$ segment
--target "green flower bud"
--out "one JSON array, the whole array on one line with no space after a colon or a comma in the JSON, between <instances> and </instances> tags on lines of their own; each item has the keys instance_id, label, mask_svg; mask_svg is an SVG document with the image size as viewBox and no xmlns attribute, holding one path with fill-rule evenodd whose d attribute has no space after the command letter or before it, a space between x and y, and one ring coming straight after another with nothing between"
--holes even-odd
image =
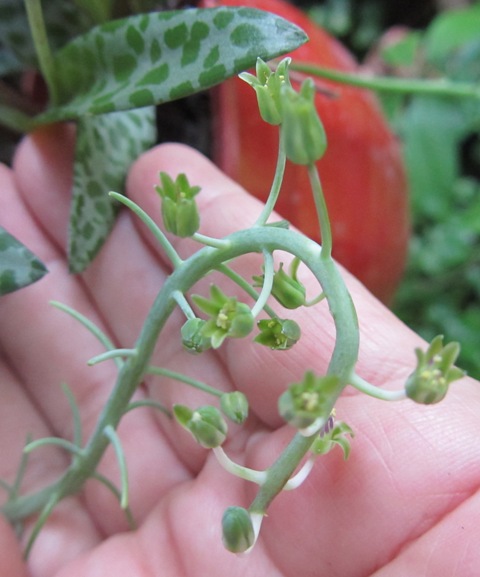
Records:
<instances>
[{"instance_id":1,"label":"green flower bud","mask_svg":"<svg viewBox=\"0 0 480 577\"><path fill-rule=\"evenodd\" d=\"M304 285L298 281L295 274L291 275L287 274L283 269L283 263L281 263L279 269L274 274L272 289L271 294L284 308L291 309L295 309L306 304L306 290ZM263 286L264 275L253 276L254 286Z\"/></svg>"},{"instance_id":2,"label":"green flower bud","mask_svg":"<svg viewBox=\"0 0 480 577\"><path fill-rule=\"evenodd\" d=\"M293 426L299 429L305 429L320 419L327 421L334 402L338 387L339 381L338 377L332 376L316 377L313 372L309 371L305 374L302 382L293 384L279 397L279 413L285 420Z\"/></svg>"},{"instance_id":3,"label":"green flower bud","mask_svg":"<svg viewBox=\"0 0 480 577\"><path fill-rule=\"evenodd\" d=\"M264 319L259 321L257 325L261 332L254 340L261 344L269 347L274 350L286 350L291 348L299 339L301 335L301 331L299 326L294 320L284 320L275 318L273 319Z\"/></svg>"},{"instance_id":4,"label":"green flower bud","mask_svg":"<svg viewBox=\"0 0 480 577\"><path fill-rule=\"evenodd\" d=\"M281 131L283 145L287 158L295 164L306 165L314 163L324 155L327 145L326 133L315 106L315 88L312 78L307 78L302 84L298 93L292 87L284 85L282 89L282 95L281 104L283 117Z\"/></svg>"},{"instance_id":5,"label":"green flower bud","mask_svg":"<svg viewBox=\"0 0 480 577\"><path fill-rule=\"evenodd\" d=\"M199 444L205 448L214 448L222 445L226 438L228 427L219 410L212 406L203 406L192 412L188 407L181 405L174 405L173 410L174 415L178 422L191 433Z\"/></svg>"},{"instance_id":6,"label":"green flower bud","mask_svg":"<svg viewBox=\"0 0 480 577\"><path fill-rule=\"evenodd\" d=\"M189 237L198 231L200 219L196 201L193 199L200 190L199 186L192 187L189 183L187 177L183 174L178 175L176 181L173 181L170 176L163 172L160 173L161 186L156 186L156 190L162 199L162 214L164 225L166 230L180 237Z\"/></svg>"},{"instance_id":7,"label":"green flower bud","mask_svg":"<svg viewBox=\"0 0 480 577\"><path fill-rule=\"evenodd\" d=\"M210 287L211 298L207 299L198 295L193 295L192 299L203 312L207 313L210 317L206 322L201 331L202 335L210 339L212 347L216 349L221 346L226 337L241 338L246 336L252 331L254 324L254 319L250 307L244 303L238 302L236 298L232 297L227 297L217 286L213 285Z\"/></svg>"},{"instance_id":8,"label":"green flower bud","mask_svg":"<svg viewBox=\"0 0 480 577\"><path fill-rule=\"evenodd\" d=\"M445 396L448 390L450 383L464 376L465 372L454 366L460 351L459 343L453 342L443 346L443 336L438 336L433 339L426 352L419 349L414 350L417 357L417 367L407 380L405 389L407 396L418 403L427 404L432 404L441 401Z\"/></svg>"},{"instance_id":9,"label":"green flower bud","mask_svg":"<svg viewBox=\"0 0 480 577\"><path fill-rule=\"evenodd\" d=\"M228 507L224 513L222 520L223 542L226 549L234 553L242 553L248 550L255 543L255 533L250 514L246 509L239 507Z\"/></svg>"},{"instance_id":10,"label":"green flower bud","mask_svg":"<svg viewBox=\"0 0 480 577\"><path fill-rule=\"evenodd\" d=\"M248 416L249 407L247 398L245 394L239 391L230 392L222 394L220 398L220 403L221 409L226 416L234 422L238 424L243 424Z\"/></svg>"},{"instance_id":11,"label":"green flower bud","mask_svg":"<svg viewBox=\"0 0 480 577\"><path fill-rule=\"evenodd\" d=\"M202 330L207 321L197 318L193 319L190 319L185 322L181 329L182 344L187 351L196 354L203 352L211 347L211 340L203 335Z\"/></svg>"},{"instance_id":12,"label":"green flower bud","mask_svg":"<svg viewBox=\"0 0 480 577\"><path fill-rule=\"evenodd\" d=\"M274 73L262 59L258 58L256 66L256 76L249 73L242 73L238 76L253 87L256 93L258 105L261 117L266 122L273 125L277 125L282 122L282 118L280 102L281 87L285 84L290 85L288 74L288 69L291 59L287 57L280 63Z\"/></svg>"}]
</instances>

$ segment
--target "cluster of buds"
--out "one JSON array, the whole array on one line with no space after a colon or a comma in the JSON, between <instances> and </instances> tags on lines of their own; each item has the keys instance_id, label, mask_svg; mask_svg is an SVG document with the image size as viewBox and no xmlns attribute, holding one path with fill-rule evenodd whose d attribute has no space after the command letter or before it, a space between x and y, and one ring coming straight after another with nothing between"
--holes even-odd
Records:
<instances>
[{"instance_id":1,"label":"cluster of buds","mask_svg":"<svg viewBox=\"0 0 480 577\"><path fill-rule=\"evenodd\" d=\"M281 61L276 70L272 71L263 60L257 59L256 76L249 73L243 73L239 76L254 88L257 98L259 109L263 120L270 124L281 126L282 143L287 157L296 164L307 165L314 163L324 155L327 145L326 134L315 105L315 86L312 78L307 78L302 84L298 92L293 88L289 79L289 72L290 58L286 58Z\"/></svg>"}]
</instances>

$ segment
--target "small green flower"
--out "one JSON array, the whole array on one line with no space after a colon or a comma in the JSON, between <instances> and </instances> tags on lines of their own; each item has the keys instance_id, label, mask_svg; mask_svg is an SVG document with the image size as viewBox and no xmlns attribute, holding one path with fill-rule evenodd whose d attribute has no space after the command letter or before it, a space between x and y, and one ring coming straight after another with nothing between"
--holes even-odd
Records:
<instances>
[{"instance_id":1,"label":"small green flower","mask_svg":"<svg viewBox=\"0 0 480 577\"><path fill-rule=\"evenodd\" d=\"M220 404L222 412L230 419L237 424L243 424L248 417L249 407L248 400L244 393L237 391L227 393L223 393L220 398Z\"/></svg>"},{"instance_id":2,"label":"small green flower","mask_svg":"<svg viewBox=\"0 0 480 577\"><path fill-rule=\"evenodd\" d=\"M298 341L301 335L301 331L299 325L294 321L288 319L284 320L277 318L259 320L257 325L261 332L255 337L254 341L269 347L274 350L288 350Z\"/></svg>"},{"instance_id":3,"label":"small green flower","mask_svg":"<svg viewBox=\"0 0 480 577\"><path fill-rule=\"evenodd\" d=\"M280 263L279 270L274 273L271 295L285 308L290 309L295 309L306 304L306 291L305 287L301 282L297 280L296 273L296 266L288 275L283 269L283 263ZM254 286L263 286L264 280L264 275L253 276Z\"/></svg>"},{"instance_id":4,"label":"small green flower","mask_svg":"<svg viewBox=\"0 0 480 577\"><path fill-rule=\"evenodd\" d=\"M302 84L299 92L295 91L291 86L283 85L281 93L282 124L281 131L283 144L287 158L295 164L306 165L314 163L324 155L327 145L326 134L315 105L315 87L312 78L307 78Z\"/></svg>"},{"instance_id":5,"label":"small green flower","mask_svg":"<svg viewBox=\"0 0 480 577\"><path fill-rule=\"evenodd\" d=\"M255 533L251 517L248 511L241 507L230 507L225 510L222 520L223 542L226 549L231 552L236 553L242 553L248 550L255 543Z\"/></svg>"},{"instance_id":6,"label":"small green flower","mask_svg":"<svg viewBox=\"0 0 480 577\"><path fill-rule=\"evenodd\" d=\"M194 318L186 321L181 328L182 343L185 349L189 352L196 354L203 352L211 347L211 339L203 335L202 330L206 323L204 319Z\"/></svg>"},{"instance_id":7,"label":"small green flower","mask_svg":"<svg viewBox=\"0 0 480 577\"><path fill-rule=\"evenodd\" d=\"M226 337L241 338L246 336L252 331L254 324L254 318L248 305L237 301L236 297L229 297L222 292L215 284L210 287L210 300L198 295L193 295L192 298L199 308L205 313L210 316L201 330L201 334L205 337L209 338L214 349L220 347Z\"/></svg>"},{"instance_id":8,"label":"small green flower","mask_svg":"<svg viewBox=\"0 0 480 577\"><path fill-rule=\"evenodd\" d=\"M348 459L350 452L350 442L348 436L353 438L354 434L353 431L349 425L344 422L340 421L335 422L334 417L335 413L333 410L326 424L320 431L318 436L312 445L311 450L315 455L322 455L331 451L335 446L339 446L343 450L344 459Z\"/></svg>"},{"instance_id":9,"label":"small green flower","mask_svg":"<svg viewBox=\"0 0 480 577\"><path fill-rule=\"evenodd\" d=\"M200 187L190 185L185 174L179 174L174 182L167 173L161 172L160 175L161 186L154 187L162 200L162 214L164 225L166 230L180 237L190 237L198 231L200 220L198 208L194 198L200 190Z\"/></svg>"},{"instance_id":10,"label":"small green flower","mask_svg":"<svg viewBox=\"0 0 480 577\"><path fill-rule=\"evenodd\" d=\"M293 384L279 397L279 413L285 420L298 429L306 429L317 421L322 420L326 423L329 417L334 400L333 398L337 391L339 380L337 376L332 376L316 377L313 372L309 371L305 374L302 382Z\"/></svg>"},{"instance_id":11,"label":"small green flower","mask_svg":"<svg viewBox=\"0 0 480 577\"><path fill-rule=\"evenodd\" d=\"M464 376L465 372L454 366L456 360L460 351L460 344L453 342L443 346L443 336L440 335L435 337L425 352L420 349L416 349L415 353L417 357L417 366L415 370L408 379L405 388L407 396L418 403L427 404L432 404L441 401L445 396L448 390L450 383Z\"/></svg>"},{"instance_id":12,"label":"small green flower","mask_svg":"<svg viewBox=\"0 0 480 577\"><path fill-rule=\"evenodd\" d=\"M260 58L257 59L256 68L256 76L249 73L242 73L238 76L253 87L256 93L259 110L262 118L266 122L273 125L277 125L282 122L281 103L280 105L281 93L281 87L285 84L289 86L288 67L292 59L287 57L280 62L274 73L267 64Z\"/></svg>"},{"instance_id":13,"label":"small green flower","mask_svg":"<svg viewBox=\"0 0 480 577\"><path fill-rule=\"evenodd\" d=\"M173 408L173 412L176 419L181 425L191 433L199 444L205 448L214 448L222 445L226 438L228 430L227 424L218 409L212 406L203 406L194 411L183 405L176 404Z\"/></svg>"}]
</instances>

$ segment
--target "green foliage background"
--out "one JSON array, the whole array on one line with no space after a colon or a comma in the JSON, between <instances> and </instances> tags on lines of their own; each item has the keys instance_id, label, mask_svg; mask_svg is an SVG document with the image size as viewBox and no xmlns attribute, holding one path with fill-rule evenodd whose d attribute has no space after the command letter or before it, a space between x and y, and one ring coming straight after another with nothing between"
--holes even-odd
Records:
<instances>
[{"instance_id":1,"label":"green foliage background","mask_svg":"<svg viewBox=\"0 0 480 577\"><path fill-rule=\"evenodd\" d=\"M391 122L403 143L410 188L412 217L412 236L408 263L404 280L398 291L393 309L413 329L430 341L436 334L444 334L446 341L457 340L463 349L458 364L474 377L480 377L480 99L464 99L417 96L385 98L384 103ZM470 6L443 12L434 1L418 3L376 0L327 0L310 6L311 15L346 43L361 58L368 54L390 26L400 24L410 27L410 32L399 42L379 53L390 75L413 74L426 78L445 77L452 80L480 83L480 2L472 2Z\"/></svg>"}]
</instances>

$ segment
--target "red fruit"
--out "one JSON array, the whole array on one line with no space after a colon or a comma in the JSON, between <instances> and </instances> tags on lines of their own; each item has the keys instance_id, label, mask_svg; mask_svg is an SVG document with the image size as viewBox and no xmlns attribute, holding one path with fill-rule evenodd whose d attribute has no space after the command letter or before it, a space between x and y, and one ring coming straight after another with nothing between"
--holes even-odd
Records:
<instances>
[{"instance_id":1,"label":"red fruit","mask_svg":"<svg viewBox=\"0 0 480 577\"><path fill-rule=\"evenodd\" d=\"M328 150L318 165L332 224L334 257L357 277L381 300L389 303L401 278L405 263L409 234L409 220L407 183L399 142L384 119L377 98L368 91L317 79L316 83L321 90L316 97L316 104L327 134ZM278 146L278 129L262 122L257 107L254 89L235 77L215 89L214 158L220 167L260 200L266 200L274 172ZM275 13L298 25L308 34L310 41L292 53L293 61L314 63L319 66L350 72L358 71L358 65L348 51L335 39L309 20L303 12L282 0L221 0L221 5L253 7ZM316 216L305 167L288 165L276 210L311 238L320 241Z\"/></svg>"}]
</instances>

